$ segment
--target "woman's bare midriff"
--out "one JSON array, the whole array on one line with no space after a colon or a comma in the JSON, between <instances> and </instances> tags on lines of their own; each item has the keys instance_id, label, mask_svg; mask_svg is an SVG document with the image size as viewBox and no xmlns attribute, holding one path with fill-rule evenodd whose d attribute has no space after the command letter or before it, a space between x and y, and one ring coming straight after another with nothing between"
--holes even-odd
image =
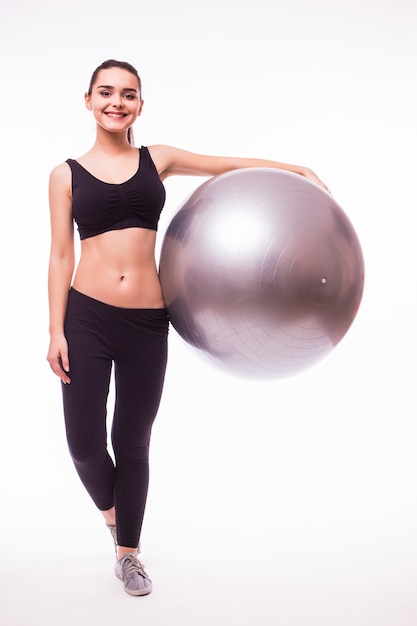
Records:
<instances>
[{"instance_id":1,"label":"woman's bare midriff","mask_svg":"<svg viewBox=\"0 0 417 626\"><path fill-rule=\"evenodd\" d=\"M77 269L74 277L73 286L77 291L110 305L126 308L161 308L165 306L155 260L155 248L156 232L148 229L140 228L130 228L111 231L81 241L81 254Z\"/></svg>"}]
</instances>

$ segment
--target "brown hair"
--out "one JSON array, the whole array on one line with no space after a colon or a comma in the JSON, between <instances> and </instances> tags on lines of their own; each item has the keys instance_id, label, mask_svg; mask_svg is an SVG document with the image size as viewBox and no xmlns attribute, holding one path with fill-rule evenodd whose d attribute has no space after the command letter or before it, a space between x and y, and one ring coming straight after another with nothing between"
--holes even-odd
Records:
<instances>
[{"instance_id":1,"label":"brown hair","mask_svg":"<svg viewBox=\"0 0 417 626\"><path fill-rule=\"evenodd\" d=\"M137 78L139 86L139 96L141 100L142 94L142 89L141 80L139 75L136 69L130 63L122 61L118 61L113 59L110 59L105 61L95 69L91 77L87 94L91 96L93 87L98 75L101 70L113 68L118 68L123 69L134 75ZM129 142L132 146L134 144L133 129L129 127L127 137Z\"/></svg>"}]
</instances>

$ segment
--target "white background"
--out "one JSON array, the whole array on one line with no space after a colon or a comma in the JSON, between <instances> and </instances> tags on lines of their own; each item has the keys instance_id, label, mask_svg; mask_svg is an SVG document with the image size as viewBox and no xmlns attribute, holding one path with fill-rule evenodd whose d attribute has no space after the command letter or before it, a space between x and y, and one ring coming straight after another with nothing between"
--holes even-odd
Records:
<instances>
[{"instance_id":1,"label":"white background","mask_svg":"<svg viewBox=\"0 0 417 626\"><path fill-rule=\"evenodd\" d=\"M6 626L40 626L101 624L271 626L417 626L417 488L415 362L417 298L415 286L416 4L411 0L295 0L142 2L138 0L2 1L0 9L1 129L1 399L0 622ZM154 592L147 598L130 598L113 575L112 546L104 524L79 483L65 446L59 385L45 361L48 339L46 276L49 249L48 176L53 166L88 150L94 139L94 124L82 101L93 69L110 56L136 65L143 79L145 109L135 128L136 144L166 143L204 153L271 158L311 166L326 183L353 223L362 244L366 266L366 286L361 308L348 334L326 359L302 375L276 382L246 382L228 376L206 364L172 331L165 393L153 437L151 486L143 537L143 559L154 582ZM159 237L181 201L203 180L188 178L166 181L168 195Z\"/></svg>"}]
</instances>

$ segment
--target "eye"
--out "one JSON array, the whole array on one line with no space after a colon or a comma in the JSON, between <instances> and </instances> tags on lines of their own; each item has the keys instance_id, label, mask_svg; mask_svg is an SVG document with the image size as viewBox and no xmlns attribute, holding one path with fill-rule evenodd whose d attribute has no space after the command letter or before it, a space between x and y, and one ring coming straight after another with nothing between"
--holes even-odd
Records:
<instances>
[{"instance_id":1,"label":"eye","mask_svg":"<svg viewBox=\"0 0 417 626\"><path fill-rule=\"evenodd\" d=\"M135 95L130 93L126 93L124 97L129 100L132 100L136 98L136 96Z\"/></svg>"},{"instance_id":2,"label":"eye","mask_svg":"<svg viewBox=\"0 0 417 626\"><path fill-rule=\"evenodd\" d=\"M104 97L107 97L111 95L111 94L112 93L107 90L102 90L101 92L100 90L100 94Z\"/></svg>"}]
</instances>

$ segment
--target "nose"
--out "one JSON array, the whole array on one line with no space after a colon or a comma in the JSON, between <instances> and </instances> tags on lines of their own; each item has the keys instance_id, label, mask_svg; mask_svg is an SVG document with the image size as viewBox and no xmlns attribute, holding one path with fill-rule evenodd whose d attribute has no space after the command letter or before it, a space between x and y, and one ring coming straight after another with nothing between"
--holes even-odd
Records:
<instances>
[{"instance_id":1,"label":"nose","mask_svg":"<svg viewBox=\"0 0 417 626\"><path fill-rule=\"evenodd\" d=\"M112 101L112 106L119 108L123 105L122 100L119 94L113 94Z\"/></svg>"}]
</instances>

